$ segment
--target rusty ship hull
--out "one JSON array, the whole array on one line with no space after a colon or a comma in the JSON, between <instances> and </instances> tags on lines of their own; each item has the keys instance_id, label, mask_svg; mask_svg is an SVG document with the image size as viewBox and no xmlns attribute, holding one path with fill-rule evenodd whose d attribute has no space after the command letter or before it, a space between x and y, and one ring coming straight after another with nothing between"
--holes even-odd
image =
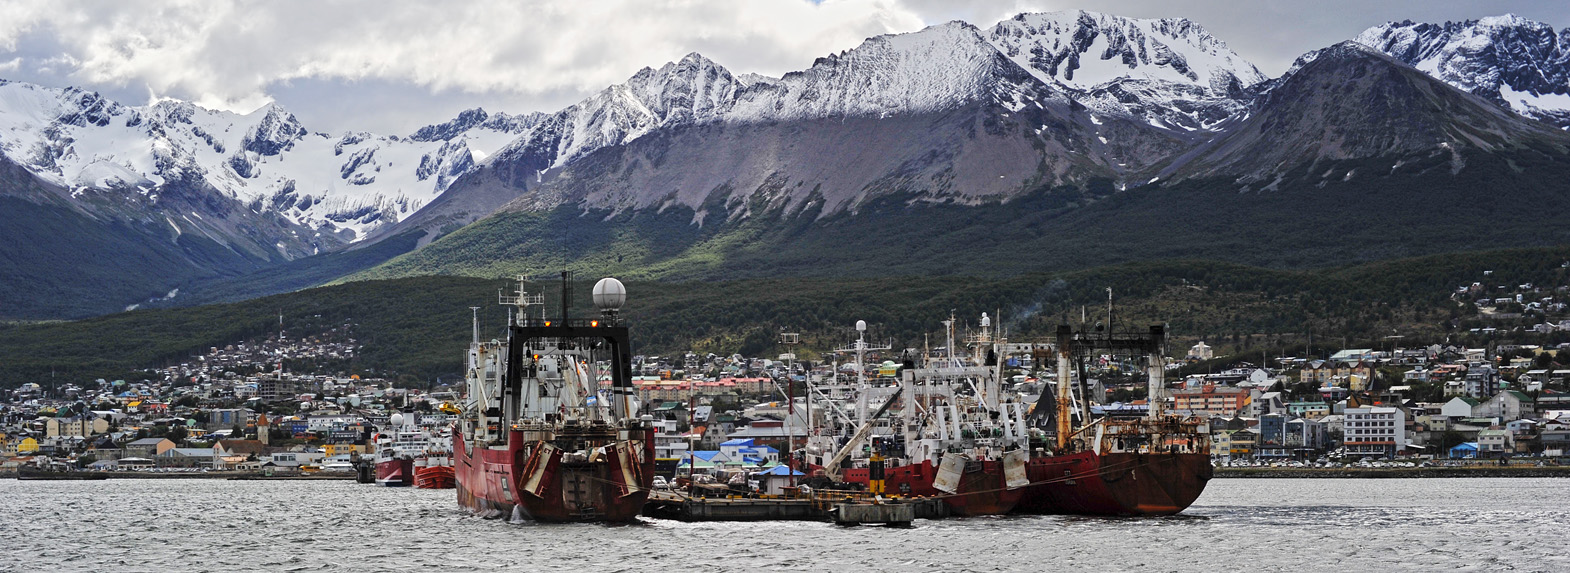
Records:
<instances>
[{"instance_id":1,"label":"rusty ship hull","mask_svg":"<svg viewBox=\"0 0 1570 573\"><path fill-rule=\"evenodd\" d=\"M463 442L462 436L455 436L454 473L459 504L477 514L514 517L547 522L634 521L641 511L653 486L653 466L652 435L640 435L638 440L609 441L599 452L604 454L576 460L554 440L528 440L521 431L512 431L505 448L473 447Z\"/></svg>"},{"instance_id":2,"label":"rusty ship hull","mask_svg":"<svg viewBox=\"0 0 1570 573\"><path fill-rule=\"evenodd\" d=\"M1086 451L1066 455L1035 457L1027 463L1027 474L1032 484L1024 489L1024 494L1015 508L1015 513L1120 516L1147 516L1176 514L1188 508L1200 495L1214 472L1207 453L1144 453L1132 452L1099 454Z\"/></svg>"},{"instance_id":3,"label":"rusty ship hull","mask_svg":"<svg viewBox=\"0 0 1570 573\"><path fill-rule=\"evenodd\" d=\"M1025 488L1010 489L1006 486L1002 463L994 460L967 463L954 493L948 493L937 489L934 484L939 469L930 460L917 464L894 466L885 469L886 494L906 497L940 497L952 515L963 516L1002 515L1012 512L1025 493ZM843 480L848 483L868 485L870 470L866 468L845 469Z\"/></svg>"}]
</instances>

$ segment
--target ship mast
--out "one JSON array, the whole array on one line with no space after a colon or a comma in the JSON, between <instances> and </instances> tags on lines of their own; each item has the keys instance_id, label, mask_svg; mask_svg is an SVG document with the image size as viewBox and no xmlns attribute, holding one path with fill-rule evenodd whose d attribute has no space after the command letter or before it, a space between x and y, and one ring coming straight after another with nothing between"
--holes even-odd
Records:
<instances>
[{"instance_id":1,"label":"ship mast","mask_svg":"<svg viewBox=\"0 0 1570 573\"><path fill-rule=\"evenodd\" d=\"M1064 325L1059 327L1057 350L1058 355L1057 366L1057 398L1055 403L1056 441L1058 450L1064 450L1068 444L1069 436L1072 432L1072 422L1070 417L1071 399L1070 391L1072 362L1072 347L1067 342L1070 326Z\"/></svg>"},{"instance_id":2,"label":"ship mast","mask_svg":"<svg viewBox=\"0 0 1570 573\"><path fill-rule=\"evenodd\" d=\"M866 351L873 351L890 350L892 346L873 347L868 345L865 339L866 321L858 320L855 324L858 336L853 348L845 349L837 349L836 352L855 352L857 369L856 387L857 395L856 416L856 422L858 426L867 422L870 405L869 400L869 393L870 389L865 375L866 365Z\"/></svg>"},{"instance_id":3,"label":"ship mast","mask_svg":"<svg viewBox=\"0 0 1570 573\"><path fill-rule=\"evenodd\" d=\"M867 326L865 320L857 320L856 327L858 337L855 346L857 369L857 389L858 393L857 414L858 425L867 423L868 396L869 390L866 379L865 372L866 368L865 357L866 344L864 334Z\"/></svg>"},{"instance_id":4,"label":"ship mast","mask_svg":"<svg viewBox=\"0 0 1570 573\"><path fill-rule=\"evenodd\" d=\"M512 423L521 417L525 406L523 402L525 397L521 387L522 353L509 350L505 365L506 371L505 382L502 386L502 398L504 426ZM525 283L530 280L525 274L516 275L517 285L513 295L498 293L498 304L517 308L516 315L512 315L512 307L508 313L513 316L509 321L509 341L511 341L514 328L527 319L529 306L544 306L544 293L528 293L525 289ZM516 346L509 342L509 348Z\"/></svg>"},{"instance_id":5,"label":"ship mast","mask_svg":"<svg viewBox=\"0 0 1570 573\"><path fill-rule=\"evenodd\" d=\"M787 405L786 419L784 424L787 439L785 453L788 457L789 479L791 487L796 486L795 473L796 464L794 455L795 449L794 406L794 387L792 375L795 358L794 348L799 342L799 333L789 332L780 332L780 344L787 348L785 378ZM810 414L807 422L810 426ZM810 396L808 402L810 408Z\"/></svg>"}]
</instances>

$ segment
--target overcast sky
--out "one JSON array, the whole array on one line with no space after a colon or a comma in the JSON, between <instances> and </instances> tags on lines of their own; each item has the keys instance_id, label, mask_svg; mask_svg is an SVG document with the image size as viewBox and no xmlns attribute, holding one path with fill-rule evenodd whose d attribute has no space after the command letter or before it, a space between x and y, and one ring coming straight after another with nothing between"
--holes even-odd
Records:
<instances>
[{"instance_id":1,"label":"overcast sky","mask_svg":"<svg viewBox=\"0 0 1570 573\"><path fill-rule=\"evenodd\" d=\"M1283 1L1127 0L986 0L971 2L932 0L697 0L399 2L384 0L273 2L195 0L190 2L7 0L0 4L0 77L58 87L83 85L135 106L169 96L213 108L247 112L274 101L283 104L313 131L405 133L473 107L505 112L555 111L646 66L657 66L697 50L736 73L755 72L774 76L808 67L814 58L854 47L873 34L914 31L931 24L957 19L985 27L1018 12L1086 9L1132 17L1184 17L1198 22L1270 76L1279 74L1301 53L1348 39L1364 29L1390 20L1439 21L1472 19L1509 12L1562 28L1570 27L1570 1L1352 0Z\"/></svg>"}]
</instances>

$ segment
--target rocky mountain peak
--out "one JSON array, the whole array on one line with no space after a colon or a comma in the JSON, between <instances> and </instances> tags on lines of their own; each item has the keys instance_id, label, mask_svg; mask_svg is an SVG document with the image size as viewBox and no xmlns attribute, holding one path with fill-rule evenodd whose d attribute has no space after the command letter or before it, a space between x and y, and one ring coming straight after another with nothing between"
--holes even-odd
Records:
<instances>
[{"instance_id":1,"label":"rocky mountain peak","mask_svg":"<svg viewBox=\"0 0 1570 573\"><path fill-rule=\"evenodd\" d=\"M449 139L458 135L483 123L489 118L489 114L481 107L461 111L457 117L444 123L425 126L409 135L409 139L416 141L435 141Z\"/></svg>"},{"instance_id":2,"label":"rocky mountain peak","mask_svg":"<svg viewBox=\"0 0 1570 573\"><path fill-rule=\"evenodd\" d=\"M1233 177L1240 182L1270 187L1288 172L1308 166L1307 177L1343 181L1372 174L1335 166L1336 162L1377 158L1391 160L1391 171L1415 160L1447 160L1453 173L1465 168L1464 151L1494 152L1546 142L1551 146L1564 146L1569 139L1546 125L1522 118L1481 97L1461 91L1364 44L1348 41L1307 54L1296 61L1292 70L1271 85L1253 103L1246 119L1228 129L1224 136L1200 147L1199 160L1184 168L1188 174Z\"/></svg>"},{"instance_id":3,"label":"rocky mountain peak","mask_svg":"<svg viewBox=\"0 0 1570 573\"><path fill-rule=\"evenodd\" d=\"M675 62L667 63L658 69L644 68L626 82L626 89L662 123L685 123L705 120L724 113L734 101L738 85L731 73L722 66L694 51Z\"/></svg>"},{"instance_id":4,"label":"rocky mountain peak","mask_svg":"<svg viewBox=\"0 0 1570 573\"><path fill-rule=\"evenodd\" d=\"M1389 55L1458 88L1493 100L1529 117L1539 118L1564 127L1570 126L1570 37L1570 31L1556 31L1550 25L1511 14L1467 21L1435 23L1393 22L1370 28L1357 36L1354 41Z\"/></svg>"},{"instance_id":5,"label":"rocky mountain peak","mask_svg":"<svg viewBox=\"0 0 1570 573\"><path fill-rule=\"evenodd\" d=\"M1261 72L1198 24L1186 19L1134 19L1085 11L1019 14L994 26L988 33L988 39L1013 60L1040 78L1082 90L1125 78L1145 79L1198 85L1224 93L1233 86L1247 86L1267 79Z\"/></svg>"}]
</instances>

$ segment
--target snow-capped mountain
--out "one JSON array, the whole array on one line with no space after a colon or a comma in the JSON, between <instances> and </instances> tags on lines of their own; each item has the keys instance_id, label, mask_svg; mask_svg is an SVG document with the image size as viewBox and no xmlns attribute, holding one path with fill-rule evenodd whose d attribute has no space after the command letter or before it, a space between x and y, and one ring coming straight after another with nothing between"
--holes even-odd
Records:
<instances>
[{"instance_id":1,"label":"snow-capped mountain","mask_svg":"<svg viewBox=\"0 0 1570 573\"><path fill-rule=\"evenodd\" d=\"M655 131L715 121L733 125L843 117L883 117L941 112L995 96L1014 100L1005 84L1030 85L1026 90L1066 106L1072 101L1105 116L1134 120L1179 133L1211 129L1243 108L1242 89L1266 78L1257 69L1195 23L1182 19L1140 20L1080 11L1022 14L984 31L964 22L950 22L912 33L877 36L852 49L818 59L810 68L775 79L751 74L739 78L718 64L696 53L658 69L643 69L624 84L615 85L549 117L498 156L500 178L519 190L537 187L548 170L560 168L598 149L626 143ZM999 79L1024 71L1030 78Z\"/></svg>"},{"instance_id":2,"label":"snow-capped mountain","mask_svg":"<svg viewBox=\"0 0 1570 573\"><path fill-rule=\"evenodd\" d=\"M1226 177L1246 187L1273 190L1290 176L1321 184L1354 182L1357 178L1386 177L1409 165L1442 164L1453 173L1464 168L1467 154L1503 152L1535 145L1546 149L1566 144L1570 139L1550 126L1520 116L1477 95L1450 88L1441 81L1362 44L1348 41L1299 58L1290 71L1267 89L1251 107L1251 113L1221 135L1197 148L1193 163L1169 165L1162 177Z\"/></svg>"},{"instance_id":3,"label":"snow-capped mountain","mask_svg":"<svg viewBox=\"0 0 1570 573\"><path fill-rule=\"evenodd\" d=\"M877 36L855 49L818 59L811 68L776 79L751 73L739 79L721 65L695 52L657 69L644 68L622 84L610 86L580 102L549 116L497 156L527 167L522 175L537 177L547 169L559 168L595 150L629 142L656 130L711 122L748 123L836 117L923 113L956 107L986 94L996 53L969 24L955 22L908 34Z\"/></svg>"},{"instance_id":4,"label":"snow-capped mountain","mask_svg":"<svg viewBox=\"0 0 1570 573\"><path fill-rule=\"evenodd\" d=\"M1136 118L1158 126L1192 131L1210 130L1242 109L1241 91L1268 78L1198 24L1185 19L1133 19L1079 10L1049 13L1020 14L993 26L987 33L988 40L1012 60L1042 80L1057 83L1079 93L1081 102L1102 114Z\"/></svg>"},{"instance_id":5,"label":"snow-capped mountain","mask_svg":"<svg viewBox=\"0 0 1570 573\"><path fill-rule=\"evenodd\" d=\"M911 33L874 36L853 49L819 58L809 68L774 78L752 75L738 76L698 54L637 74L549 117L416 216L384 232L393 233L412 227L435 229L472 221L517 198L520 208L539 210L574 201L613 209L654 207L670 201L696 208L722 188L728 204L739 205L765 181L788 173L812 184L771 195L771 200L799 206L812 195L830 212L852 205L876 190L915 184L927 200L973 201L1019 191L1026 180L1048 185L1076 172L1113 176L1139 169L1181 147L1189 131L1146 120L1118 106L1099 118L1087 112L1078 85L1025 69L981 29L958 20ZM1129 23L1199 42L1192 66L1179 63L1183 56L1163 55L1149 64L1160 85L1164 99L1211 97L1210 83L1229 86L1245 81L1201 58L1202 48L1220 46L1195 27L1152 21ZM966 121L955 113L991 118L980 125L949 132ZM693 138L732 139L722 150L713 150ZM1143 52L1160 51L1156 39L1144 39ZM600 158L582 164L600 150L623 159ZM1244 62L1239 68L1248 80L1258 72ZM688 156L687 149L706 149L707 157ZM1006 140L1010 151L990 147ZM946 127L915 128L930 121ZM1049 32L1039 31L1032 38L1040 42ZM786 124L813 128L774 129ZM1181 72L1155 72L1161 66ZM629 168L613 167L624 159Z\"/></svg>"},{"instance_id":6,"label":"snow-capped mountain","mask_svg":"<svg viewBox=\"0 0 1570 573\"><path fill-rule=\"evenodd\" d=\"M123 190L137 192L155 201L165 183L176 180L199 181L259 212L272 212L321 234L321 248L364 239L373 229L408 216L447 188L459 176L473 168L486 152L494 152L531 127L540 115L518 117L472 110L447 123L424 128L409 137L348 133L336 136L310 131L282 107L273 104L248 114L208 110L186 102L167 100L144 106L128 106L76 88L57 89L16 82L0 83L0 152L48 183L75 190Z\"/></svg>"},{"instance_id":7,"label":"snow-capped mountain","mask_svg":"<svg viewBox=\"0 0 1570 573\"><path fill-rule=\"evenodd\" d=\"M425 127L406 137L355 132L333 135L312 131L280 106L272 105L248 114L211 111L178 100L131 107L82 90L49 88L13 82L0 85L0 152L48 182L70 188L131 189L155 199L161 184L173 178L198 180L260 212L277 214L320 235L320 249L362 241L436 202L426 219L468 222L540 183L547 174L601 149L622 145L657 132L710 123L737 125L843 117L883 117L942 112L991 98L1017 108L1033 97L1056 106L1086 106L1101 116L1134 120L1177 132L1211 129L1241 106L1230 94L1262 78L1257 70L1195 24L1186 20L1139 20L1075 11L1047 14L1024 14L984 31L964 22L951 22L914 33L878 36L853 49L819 59L809 68L777 79L753 74L737 75L697 53L657 68L648 68L557 113L514 116L471 110L446 123ZM453 183L488 159L498 165L488 176L514 190L455 206L439 199ZM1090 160L1123 169L1130 165L1127 152L1093 153ZM1121 145L1105 133L1086 137L1104 147Z\"/></svg>"},{"instance_id":8,"label":"snow-capped mountain","mask_svg":"<svg viewBox=\"0 0 1570 573\"><path fill-rule=\"evenodd\" d=\"M1460 89L1495 100L1526 116L1545 120L1563 127L1570 127L1570 29L1557 31L1547 24L1508 14L1471 21L1433 23L1393 22L1371 28L1358 35L1354 41L1378 50Z\"/></svg>"},{"instance_id":9,"label":"snow-capped mountain","mask_svg":"<svg viewBox=\"0 0 1570 573\"><path fill-rule=\"evenodd\" d=\"M894 220L920 208L998 210L1009 204L1035 210L1029 222L1000 215L988 224L1047 230L1059 216L1099 204L1136 202L1162 191L1123 193L1145 185L1216 185L1223 193L1359 184L1376 173L1460 173L1479 153L1539 178L1538 166L1508 161L1521 150L1570 148L1570 136L1507 110L1570 124L1564 33L1510 16L1444 26L1403 23L1376 28L1350 42L1306 54L1282 78L1270 79L1197 24L1184 19L1144 20L1074 11L1016 16L987 28L954 21L910 33L878 36L779 77L735 73L697 53L637 73L557 112L515 116L474 110L407 135L315 133L278 105L245 114L209 111L177 100L129 107L83 91L0 82L0 168L34 174L0 188L0 201L21 196L34 203L12 210L13 220L38 219L75 208L83 229L98 228L78 252L102 251L124 222L149 254L121 256L125 260L167 259L184 274L154 275L134 265L108 273L157 276L122 293L97 293L119 308L199 282L276 272L281 261L350 246L332 257L303 261L295 275L236 293L298 288L382 264L383 274L502 268L520 253L571 261L613 235L654 253L672 253L669 242L744 226L807 229L853 221L870 212ZM13 225L2 243L37 244L51 233ZM51 281L67 271L40 259L29 271ZM909 256L933 256L916 237ZM579 232L589 219L615 227ZM490 215L488 226L451 232ZM737 240L761 252L778 245Z\"/></svg>"}]
</instances>

